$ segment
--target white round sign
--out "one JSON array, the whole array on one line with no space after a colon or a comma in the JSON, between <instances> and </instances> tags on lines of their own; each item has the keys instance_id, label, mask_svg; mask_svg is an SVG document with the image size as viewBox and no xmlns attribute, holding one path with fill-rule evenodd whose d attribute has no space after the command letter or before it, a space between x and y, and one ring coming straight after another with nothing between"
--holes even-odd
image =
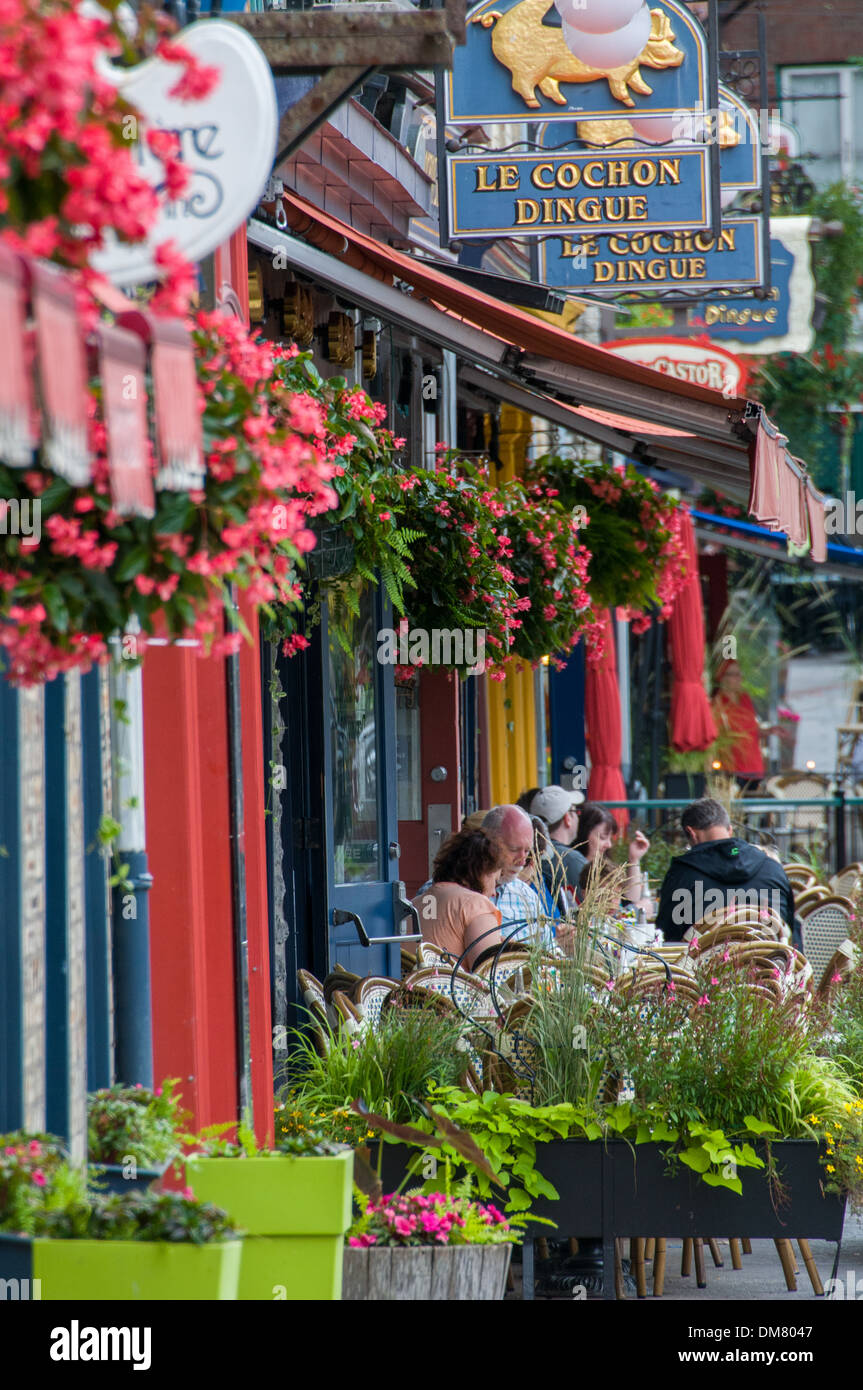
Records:
<instances>
[{"instance_id":1,"label":"white round sign","mask_svg":"<svg viewBox=\"0 0 863 1390\"><path fill-rule=\"evenodd\" d=\"M146 130L163 129L175 132L180 140L180 157L193 174L186 195L174 202L164 204L147 240L130 246L107 233L103 249L91 255L91 265L118 286L127 287L160 279L153 252L159 244L172 239L188 260L196 262L223 244L255 208L271 173L276 150L279 111L270 67L257 43L238 25L218 20L202 20L177 35L177 42L194 53L201 63L219 68L222 77L211 94L202 100L182 101L167 95L182 73L181 66L154 56L133 69L121 70L104 63L100 72L142 116L145 127L139 134L134 154L147 180L158 188L163 166L151 153L144 138Z\"/></svg>"}]
</instances>

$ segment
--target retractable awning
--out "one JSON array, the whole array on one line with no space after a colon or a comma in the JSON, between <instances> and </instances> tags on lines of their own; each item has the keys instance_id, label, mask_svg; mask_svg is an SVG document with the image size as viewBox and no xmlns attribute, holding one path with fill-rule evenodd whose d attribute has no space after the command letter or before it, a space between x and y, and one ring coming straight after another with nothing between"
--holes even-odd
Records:
<instances>
[{"instance_id":1,"label":"retractable awning","mask_svg":"<svg viewBox=\"0 0 863 1390\"><path fill-rule=\"evenodd\" d=\"M631 456L742 500L754 494L757 476L764 477L764 423L760 406L743 398L725 398L721 393L667 376L606 351L447 274L435 266L375 240L288 191L282 199L288 225L284 231L253 218L248 227L249 240L270 252L280 251L286 264L326 285L356 305L380 314L460 355L459 378L470 386ZM807 481L809 520L817 532L824 502ZM781 474L781 496L801 499L799 479L791 483ZM756 451L760 450L762 466L756 471ZM778 469L789 466L779 458Z\"/></svg>"}]
</instances>

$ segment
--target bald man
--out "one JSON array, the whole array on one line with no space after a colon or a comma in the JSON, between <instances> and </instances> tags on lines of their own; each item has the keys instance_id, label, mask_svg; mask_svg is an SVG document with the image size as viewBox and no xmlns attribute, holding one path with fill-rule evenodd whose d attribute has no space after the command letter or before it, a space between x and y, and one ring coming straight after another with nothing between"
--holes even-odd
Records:
<instances>
[{"instance_id":1,"label":"bald man","mask_svg":"<svg viewBox=\"0 0 863 1390\"><path fill-rule=\"evenodd\" d=\"M505 935L518 924L523 924L524 931L516 935L513 939L535 935L542 927L540 920L542 905L538 894L530 885L518 877L532 854L534 842L534 831L530 816L517 805L500 805L491 809L483 820L483 828L495 834L503 846L506 866L500 875L495 904L501 913L501 931Z\"/></svg>"}]
</instances>

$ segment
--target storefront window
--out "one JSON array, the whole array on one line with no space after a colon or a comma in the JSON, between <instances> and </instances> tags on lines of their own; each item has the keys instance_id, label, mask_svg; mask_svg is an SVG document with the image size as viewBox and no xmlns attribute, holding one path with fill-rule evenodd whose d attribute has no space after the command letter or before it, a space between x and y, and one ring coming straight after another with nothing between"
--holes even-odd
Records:
<instances>
[{"instance_id":1,"label":"storefront window","mask_svg":"<svg viewBox=\"0 0 863 1390\"><path fill-rule=\"evenodd\" d=\"M383 877L380 853L377 752L376 656L374 594L367 586L358 584L352 589L359 605L359 614L349 611L347 586L333 591L329 598L329 668L330 736L333 789L334 843L334 878L336 885L378 881Z\"/></svg>"}]
</instances>

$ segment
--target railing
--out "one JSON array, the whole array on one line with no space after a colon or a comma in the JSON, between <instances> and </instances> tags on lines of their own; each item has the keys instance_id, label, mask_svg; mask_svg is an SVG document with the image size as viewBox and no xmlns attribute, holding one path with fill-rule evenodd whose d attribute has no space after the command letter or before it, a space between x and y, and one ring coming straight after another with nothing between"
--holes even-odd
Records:
<instances>
[{"instance_id":1,"label":"railing","mask_svg":"<svg viewBox=\"0 0 863 1390\"><path fill-rule=\"evenodd\" d=\"M813 859L833 873L863 856L863 796L846 794L841 786L832 795L816 798L777 798L764 796L735 798L731 806L732 827L740 837L761 845L775 847L784 862ZM632 819L643 825L649 835L657 836L680 852L686 846L679 815L693 798L610 801L599 803L610 810L627 809Z\"/></svg>"}]
</instances>

